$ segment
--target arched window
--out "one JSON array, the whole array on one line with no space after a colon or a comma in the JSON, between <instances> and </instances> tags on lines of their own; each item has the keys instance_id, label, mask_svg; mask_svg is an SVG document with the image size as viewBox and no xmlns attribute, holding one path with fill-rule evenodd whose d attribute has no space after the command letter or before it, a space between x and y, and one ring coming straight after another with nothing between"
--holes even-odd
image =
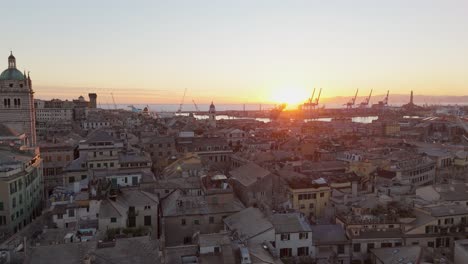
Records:
<instances>
[{"instance_id":1,"label":"arched window","mask_svg":"<svg viewBox=\"0 0 468 264\"><path fill-rule=\"evenodd\" d=\"M20 98L17 98L17 106L19 107L21 104Z\"/></svg>"}]
</instances>

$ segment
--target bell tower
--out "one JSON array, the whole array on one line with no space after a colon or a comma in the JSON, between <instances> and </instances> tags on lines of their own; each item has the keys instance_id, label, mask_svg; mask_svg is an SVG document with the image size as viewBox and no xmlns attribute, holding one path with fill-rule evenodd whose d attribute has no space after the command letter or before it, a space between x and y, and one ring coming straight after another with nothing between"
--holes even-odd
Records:
<instances>
[{"instance_id":1,"label":"bell tower","mask_svg":"<svg viewBox=\"0 0 468 264\"><path fill-rule=\"evenodd\" d=\"M19 135L24 134L26 135L26 144L31 147L36 145L35 111L34 106L34 100L31 80L29 74L23 73L16 68L16 59L11 52L8 58L8 68L0 74L0 123L5 125L12 131L13 131Z\"/></svg>"},{"instance_id":2,"label":"bell tower","mask_svg":"<svg viewBox=\"0 0 468 264\"><path fill-rule=\"evenodd\" d=\"M216 110L214 105L212 101L210 106L208 114L209 118L208 121L208 125L213 128L216 128Z\"/></svg>"}]
</instances>

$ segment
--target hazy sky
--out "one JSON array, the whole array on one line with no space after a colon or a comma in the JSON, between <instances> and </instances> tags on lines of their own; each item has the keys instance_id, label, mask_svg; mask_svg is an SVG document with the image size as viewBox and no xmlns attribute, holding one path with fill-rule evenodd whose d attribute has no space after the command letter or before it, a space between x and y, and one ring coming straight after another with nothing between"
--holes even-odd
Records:
<instances>
[{"instance_id":1,"label":"hazy sky","mask_svg":"<svg viewBox=\"0 0 468 264\"><path fill-rule=\"evenodd\" d=\"M323 87L322 97L353 94L356 88L367 94L372 87L375 94L384 94L388 88L393 93L407 93L411 89L420 94L468 95L468 1L433 0L351 1L319 1L265 0L205 1L199 0L177 1L102 1L48 1L2 1L0 55L6 69L9 50L13 50L19 68L31 71L36 98L72 98L92 91L97 92L100 99L109 100L111 92L118 103L178 103L187 87L186 102L196 102L241 103L305 100L314 87Z\"/></svg>"}]
</instances>

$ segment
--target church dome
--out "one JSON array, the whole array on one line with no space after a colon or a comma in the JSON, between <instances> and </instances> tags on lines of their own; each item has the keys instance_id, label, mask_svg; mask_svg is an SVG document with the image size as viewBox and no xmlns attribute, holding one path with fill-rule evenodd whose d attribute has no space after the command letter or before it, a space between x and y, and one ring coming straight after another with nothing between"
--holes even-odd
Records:
<instances>
[{"instance_id":1,"label":"church dome","mask_svg":"<svg viewBox=\"0 0 468 264\"><path fill-rule=\"evenodd\" d=\"M0 75L0 80L24 80L26 79L24 75L16 68L16 59L11 52L9 57L8 58L8 69L4 70Z\"/></svg>"},{"instance_id":2,"label":"church dome","mask_svg":"<svg viewBox=\"0 0 468 264\"><path fill-rule=\"evenodd\" d=\"M0 80L24 80L25 78L25 77L21 71L20 71L15 68L9 68L5 70L0 74Z\"/></svg>"}]
</instances>

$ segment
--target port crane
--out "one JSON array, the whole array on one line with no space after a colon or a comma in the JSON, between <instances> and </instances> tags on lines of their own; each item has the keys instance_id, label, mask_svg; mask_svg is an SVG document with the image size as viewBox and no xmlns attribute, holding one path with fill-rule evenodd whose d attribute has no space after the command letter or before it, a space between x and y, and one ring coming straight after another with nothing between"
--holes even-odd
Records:
<instances>
[{"instance_id":1,"label":"port crane","mask_svg":"<svg viewBox=\"0 0 468 264\"><path fill-rule=\"evenodd\" d=\"M381 106L387 106L388 104L389 90L387 90L387 92L386 96L383 100L378 102L378 105Z\"/></svg>"},{"instance_id":2,"label":"port crane","mask_svg":"<svg viewBox=\"0 0 468 264\"><path fill-rule=\"evenodd\" d=\"M321 94L322 88L320 88L318 96L317 97L314 101L314 97L316 89L314 88L312 95L302 106L302 110L303 110L310 113L307 114L311 115L312 110L313 110L318 106Z\"/></svg>"},{"instance_id":3,"label":"port crane","mask_svg":"<svg viewBox=\"0 0 468 264\"><path fill-rule=\"evenodd\" d=\"M358 94L359 89L357 89L354 97L349 101L345 104L347 109L352 109L355 104L356 99Z\"/></svg>"},{"instance_id":4,"label":"port crane","mask_svg":"<svg viewBox=\"0 0 468 264\"><path fill-rule=\"evenodd\" d=\"M312 95L309 99L308 97L308 103L311 104L312 104L313 99L315 94L315 89L316 91L315 87L312 93Z\"/></svg>"},{"instance_id":5,"label":"port crane","mask_svg":"<svg viewBox=\"0 0 468 264\"><path fill-rule=\"evenodd\" d=\"M117 109L117 105L115 101L113 93L111 93L112 101L113 101L114 109Z\"/></svg>"},{"instance_id":6,"label":"port crane","mask_svg":"<svg viewBox=\"0 0 468 264\"><path fill-rule=\"evenodd\" d=\"M187 88L185 88L183 96L181 102L177 111L177 113L181 113L182 111L182 109L184 102L187 90Z\"/></svg>"},{"instance_id":7,"label":"port crane","mask_svg":"<svg viewBox=\"0 0 468 264\"><path fill-rule=\"evenodd\" d=\"M383 101L383 103L385 106L388 105L389 90L387 90L387 92L386 96Z\"/></svg>"},{"instance_id":8,"label":"port crane","mask_svg":"<svg viewBox=\"0 0 468 264\"><path fill-rule=\"evenodd\" d=\"M196 110L197 113L201 112L200 111L198 107L198 106L194 100L193 98L192 101Z\"/></svg>"},{"instance_id":9,"label":"port crane","mask_svg":"<svg viewBox=\"0 0 468 264\"><path fill-rule=\"evenodd\" d=\"M320 88L318 96L315 101L312 105L315 109L316 106L318 106L320 97L321 95L322 88Z\"/></svg>"},{"instance_id":10,"label":"port crane","mask_svg":"<svg viewBox=\"0 0 468 264\"><path fill-rule=\"evenodd\" d=\"M363 102L361 102L359 107L362 108L367 108L369 104L373 89L371 89L369 96L366 98L365 99Z\"/></svg>"}]
</instances>

